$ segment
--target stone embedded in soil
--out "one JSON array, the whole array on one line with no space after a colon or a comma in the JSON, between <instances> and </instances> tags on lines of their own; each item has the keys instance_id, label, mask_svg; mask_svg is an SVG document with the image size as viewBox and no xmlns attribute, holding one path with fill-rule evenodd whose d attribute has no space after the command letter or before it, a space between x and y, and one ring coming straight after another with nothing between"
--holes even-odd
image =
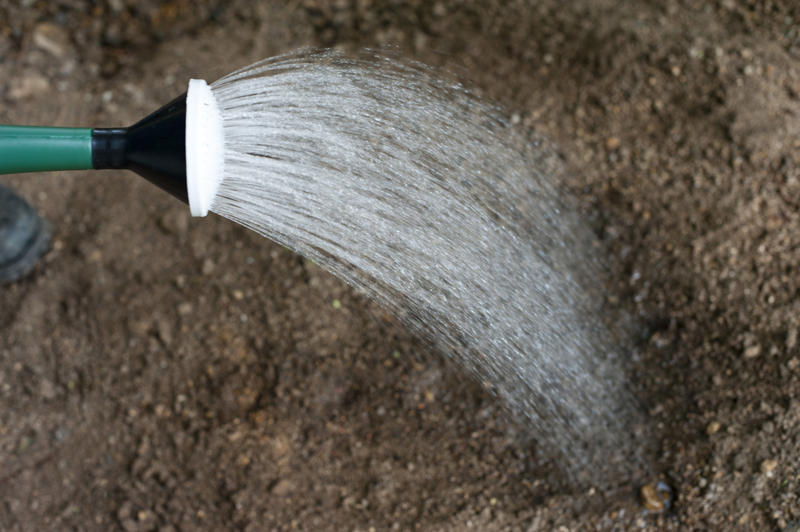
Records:
<instances>
[{"instance_id":1,"label":"stone embedded in soil","mask_svg":"<svg viewBox=\"0 0 800 532\"><path fill-rule=\"evenodd\" d=\"M294 490L294 486L292 482L286 479L283 479L279 481L272 487L271 492L273 495L280 496L286 496Z\"/></svg>"},{"instance_id":2,"label":"stone embedded in soil","mask_svg":"<svg viewBox=\"0 0 800 532\"><path fill-rule=\"evenodd\" d=\"M51 86L47 78L37 73L30 73L11 80L8 95L13 100L19 100L43 94L50 90Z\"/></svg>"},{"instance_id":3,"label":"stone embedded in soil","mask_svg":"<svg viewBox=\"0 0 800 532\"><path fill-rule=\"evenodd\" d=\"M57 391L53 383L48 379L43 379L40 383L40 392L42 396L46 399L53 399L57 395Z\"/></svg>"},{"instance_id":4,"label":"stone embedded in soil","mask_svg":"<svg viewBox=\"0 0 800 532\"><path fill-rule=\"evenodd\" d=\"M673 335L666 331L657 331L650 337L650 341L652 345L659 349L663 349L671 344L673 340Z\"/></svg>"},{"instance_id":5,"label":"stone embedded in soil","mask_svg":"<svg viewBox=\"0 0 800 532\"><path fill-rule=\"evenodd\" d=\"M659 481L647 484L640 489L640 497L642 506L649 512L658 513L664 512L670 507L672 500L672 490L668 485Z\"/></svg>"},{"instance_id":6,"label":"stone embedded in soil","mask_svg":"<svg viewBox=\"0 0 800 532\"><path fill-rule=\"evenodd\" d=\"M158 335L162 342L167 346L171 345L174 338L171 324L170 324L163 320L158 320Z\"/></svg>"},{"instance_id":7,"label":"stone embedded in soil","mask_svg":"<svg viewBox=\"0 0 800 532\"><path fill-rule=\"evenodd\" d=\"M745 349L744 354L745 358L754 358L758 356L761 352L761 346L757 344L749 346Z\"/></svg>"},{"instance_id":8,"label":"stone embedded in soil","mask_svg":"<svg viewBox=\"0 0 800 532\"><path fill-rule=\"evenodd\" d=\"M163 214L159 220L159 225L166 233L181 236L185 235L187 233L189 226L189 216L182 207L180 210L176 209L173 209Z\"/></svg>"},{"instance_id":9,"label":"stone embedded in soil","mask_svg":"<svg viewBox=\"0 0 800 532\"><path fill-rule=\"evenodd\" d=\"M142 510L137 513L138 525L140 530L152 530L155 524L156 516L152 511L148 510Z\"/></svg>"},{"instance_id":10,"label":"stone embedded in soil","mask_svg":"<svg viewBox=\"0 0 800 532\"><path fill-rule=\"evenodd\" d=\"M721 423L717 421L712 421L707 427L706 431L708 435L712 435L716 433L720 430L721 426Z\"/></svg>"},{"instance_id":11,"label":"stone embedded in soil","mask_svg":"<svg viewBox=\"0 0 800 532\"><path fill-rule=\"evenodd\" d=\"M786 348L789 350L793 349L797 345L798 331L798 327L791 327L788 331L786 337Z\"/></svg>"},{"instance_id":12,"label":"stone embedded in soil","mask_svg":"<svg viewBox=\"0 0 800 532\"><path fill-rule=\"evenodd\" d=\"M32 39L34 45L43 50L58 58L62 58L66 53L67 48L69 45L69 37L65 30L56 24L45 22L37 25L33 32Z\"/></svg>"},{"instance_id":13,"label":"stone embedded in soil","mask_svg":"<svg viewBox=\"0 0 800 532\"><path fill-rule=\"evenodd\" d=\"M767 459L761 462L760 468L761 472L767 477L770 478L774 476L774 472L777 467L778 463L775 459Z\"/></svg>"}]
</instances>

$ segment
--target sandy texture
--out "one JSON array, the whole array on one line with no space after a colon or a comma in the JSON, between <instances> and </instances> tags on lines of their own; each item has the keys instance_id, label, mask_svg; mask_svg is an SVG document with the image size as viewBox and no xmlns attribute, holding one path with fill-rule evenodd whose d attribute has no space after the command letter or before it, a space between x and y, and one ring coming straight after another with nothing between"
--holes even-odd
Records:
<instances>
[{"instance_id":1,"label":"sandy texture","mask_svg":"<svg viewBox=\"0 0 800 532\"><path fill-rule=\"evenodd\" d=\"M317 267L220 218L190 220L187 209L132 174L82 174L6 176L54 225L54 247L29 279L0 290L0 528L5 530L388 529L452 530L657 529L793 529L800 517L800 349L798 345L800 240L800 9L793 0L763 2L625 1L436 2L418 1L168 2L112 0L105 2L0 2L2 122L102 126L130 123L183 91L189 77L214 78L254 60L307 44L354 48L395 44L403 55L446 69L507 109L511 119L552 138L565 162L567 182L612 259L608 300L630 316L631 384L654 426L654 470L677 490L672 511L648 516L636 498L638 487L653 478L630 479L616 490L575 489L502 414L502 406L384 314Z\"/></svg>"}]
</instances>

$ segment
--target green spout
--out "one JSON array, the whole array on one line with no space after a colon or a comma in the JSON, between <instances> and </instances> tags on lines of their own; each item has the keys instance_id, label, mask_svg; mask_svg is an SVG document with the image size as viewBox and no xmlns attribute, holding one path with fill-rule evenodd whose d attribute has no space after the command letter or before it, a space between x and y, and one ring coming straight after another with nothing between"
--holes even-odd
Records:
<instances>
[{"instance_id":1,"label":"green spout","mask_svg":"<svg viewBox=\"0 0 800 532\"><path fill-rule=\"evenodd\" d=\"M92 128L82 128L20 126L1 125L0 130L0 174L44 171L92 169Z\"/></svg>"},{"instance_id":2,"label":"green spout","mask_svg":"<svg viewBox=\"0 0 800 532\"><path fill-rule=\"evenodd\" d=\"M186 108L187 94L185 93L128 128L79 128L0 125L0 174L68 170L80 170L127 169L132 170L182 201L188 203L186 163Z\"/></svg>"}]
</instances>

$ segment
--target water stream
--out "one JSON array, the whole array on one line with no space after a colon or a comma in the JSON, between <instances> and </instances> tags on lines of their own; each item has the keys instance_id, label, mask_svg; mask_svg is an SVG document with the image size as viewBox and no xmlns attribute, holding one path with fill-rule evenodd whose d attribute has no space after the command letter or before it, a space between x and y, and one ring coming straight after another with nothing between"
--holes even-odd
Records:
<instances>
[{"instance_id":1,"label":"water stream","mask_svg":"<svg viewBox=\"0 0 800 532\"><path fill-rule=\"evenodd\" d=\"M211 209L309 258L399 315L413 330L490 387L537 440L573 476L596 482L608 471L623 472L638 453L630 428L640 415L627 391L620 353L600 319L603 290L595 240L557 184L557 158L529 135L510 124L499 111L456 83L440 79L425 67L367 53L352 59L336 52L306 50L267 60L220 79L211 86L223 116L225 144L224 179Z\"/></svg>"}]
</instances>

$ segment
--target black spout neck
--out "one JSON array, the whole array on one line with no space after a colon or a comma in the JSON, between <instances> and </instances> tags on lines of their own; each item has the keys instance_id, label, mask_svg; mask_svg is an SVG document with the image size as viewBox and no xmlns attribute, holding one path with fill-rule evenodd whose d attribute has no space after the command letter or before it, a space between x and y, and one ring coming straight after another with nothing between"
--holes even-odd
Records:
<instances>
[{"instance_id":1,"label":"black spout neck","mask_svg":"<svg viewBox=\"0 0 800 532\"><path fill-rule=\"evenodd\" d=\"M101 128L92 130L92 164L95 169L129 169L139 174L185 203L189 203L186 180L185 130L186 126L186 93L128 128Z\"/></svg>"}]
</instances>

